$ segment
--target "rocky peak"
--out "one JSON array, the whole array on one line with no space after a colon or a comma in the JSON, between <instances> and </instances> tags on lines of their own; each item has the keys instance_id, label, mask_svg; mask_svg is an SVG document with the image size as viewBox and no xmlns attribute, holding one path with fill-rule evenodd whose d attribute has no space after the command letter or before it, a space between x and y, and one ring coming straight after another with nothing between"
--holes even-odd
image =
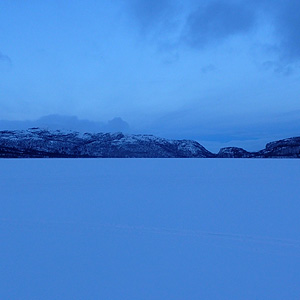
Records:
<instances>
[{"instance_id":1,"label":"rocky peak","mask_svg":"<svg viewBox=\"0 0 300 300\"><path fill-rule=\"evenodd\" d=\"M290 138L277 141L268 143L264 149L258 152L258 155L260 155L264 157L289 157L300 158L300 137L292 137L294 138Z\"/></svg>"},{"instance_id":2,"label":"rocky peak","mask_svg":"<svg viewBox=\"0 0 300 300\"><path fill-rule=\"evenodd\" d=\"M217 155L218 158L248 158L253 157L253 154L241 148L235 147L224 147L226 148L221 148L218 154Z\"/></svg>"}]
</instances>

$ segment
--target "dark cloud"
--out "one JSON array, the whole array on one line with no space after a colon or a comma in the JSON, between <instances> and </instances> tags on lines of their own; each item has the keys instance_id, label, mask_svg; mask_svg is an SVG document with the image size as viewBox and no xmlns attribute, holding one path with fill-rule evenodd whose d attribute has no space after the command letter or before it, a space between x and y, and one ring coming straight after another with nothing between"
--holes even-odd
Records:
<instances>
[{"instance_id":1,"label":"dark cloud","mask_svg":"<svg viewBox=\"0 0 300 300\"><path fill-rule=\"evenodd\" d=\"M183 35L183 40L190 46L198 48L202 48L212 43L217 43L222 41L231 36L238 34L244 34L249 32L253 27L255 23L256 17L255 11L249 6L244 5L238 2L222 1L209 1L206 5L202 5L188 16L185 29Z\"/></svg>"},{"instance_id":2,"label":"dark cloud","mask_svg":"<svg viewBox=\"0 0 300 300\"><path fill-rule=\"evenodd\" d=\"M80 132L118 132L120 131L126 133L130 131L129 125L127 122L118 117L111 120L107 122L96 122L87 120L83 120L79 119L75 116L53 115L48 115L40 118L40 119L32 121L14 121L0 120L0 130L25 130L31 127L36 127L45 128L53 130L72 130Z\"/></svg>"},{"instance_id":3,"label":"dark cloud","mask_svg":"<svg viewBox=\"0 0 300 300\"><path fill-rule=\"evenodd\" d=\"M275 72L286 73L286 67L290 63L294 63L295 61L299 61L300 57L300 20L299 16L300 6L300 0L253 0L248 6L260 13L261 17L265 18L268 22L270 27L273 28L275 40L273 47L279 56L279 62L275 63L279 66L274 68Z\"/></svg>"},{"instance_id":4,"label":"dark cloud","mask_svg":"<svg viewBox=\"0 0 300 300\"><path fill-rule=\"evenodd\" d=\"M137 22L143 33L146 33L153 30L155 28L163 26L167 28L169 23L172 23L171 19L174 14L176 6L176 1L166 0L159 0L161 1L153 0L128 0L127 4L132 15Z\"/></svg>"},{"instance_id":5,"label":"dark cloud","mask_svg":"<svg viewBox=\"0 0 300 300\"><path fill-rule=\"evenodd\" d=\"M162 52L167 52L172 51L180 45L184 44L196 49L201 49L208 46L214 46L233 36L249 34L254 29L267 23L274 31L275 40L273 45L277 50L278 57L281 63L292 63L300 59L300 20L299 16L300 6L300 0L255 0L251 1L233 0L203 0L199 6L196 1L191 1L192 5L187 4L183 5L183 1L171 0L129 0L125 2L132 18L138 28L145 36L150 33L155 33L156 40L160 47L167 45ZM285 67L278 67L274 67L275 72L287 73Z\"/></svg>"},{"instance_id":6,"label":"dark cloud","mask_svg":"<svg viewBox=\"0 0 300 300\"><path fill-rule=\"evenodd\" d=\"M288 1L278 1L277 12L275 12L274 24L275 26L277 36L279 40L279 48L281 52L281 58L286 61L295 61L300 59L300 19L299 15L300 9L300 0L290 0ZM270 6L274 3L270 2Z\"/></svg>"},{"instance_id":7,"label":"dark cloud","mask_svg":"<svg viewBox=\"0 0 300 300\"><path fill-rule=\"evenodd\" d=\"M3 63L7 63L5 64L11 65L12 63L12 61L10 57L0 52L0 64L1 62Z\"/></svg>"},{"instance_id":8,"label":"dark cloud","mask_svg":"<svg viewBox=\"0 0 300 300\"><path fill-rule=\"evenodd\" d=\"M211 64L207 64L209 65L206 65L201 68L201 72L205 74L208 73L209 73L216 70L216 69L215 65Z\"/></svg>"},{"instance_id":9,"label":"dark cloud","mask_svg":"<svg viewBox=\"0 0 300 300\"><path fill-rule=\"evenodd\" d=\"M289 64L284 63L280 61L274 61L270 60L269 61L265 61L262 65L265 70L270 70L274 72L274 73L281 74L285 76L289 76L290 75L294 72L294 68Z\"/></svg>"},{"instance_id":10,"label":"dark cloud","mask_svg":"<svg viewBox=\"0 0 300 300\"><path fill-rule=\"evenodd\" d=\"M291 73L291 64L300 60L300 19L299 15L300 7L300 0L254 0L247 3L237 0L214 0L208 1L189 14L187 18L182 40L191 47L199 49L225 41L227 38L235 35L248 34L257 26L261 25L265 22L273 29L275 38L273 46L277 53L279 60L272 63L272 69L277 73L281 73L287 75ZM259 22L259 18L264 18L264 22Z\"/></svg>"}]
</instances>

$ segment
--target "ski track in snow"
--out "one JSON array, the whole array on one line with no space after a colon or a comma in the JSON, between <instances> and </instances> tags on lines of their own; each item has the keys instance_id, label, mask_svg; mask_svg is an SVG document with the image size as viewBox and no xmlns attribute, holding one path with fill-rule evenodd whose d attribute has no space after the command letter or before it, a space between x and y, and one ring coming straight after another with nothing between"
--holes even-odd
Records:
<instances>
[{"instance_id":1,"label":"ski track in snow","mask_svg":"<svg viewBox=\"0 0 300 300\"><path fill-rule=\"evenodd\" d=\"M240 248L246 245L255 247L251 251L266 253L264 252L269 252L276 253L276 250L285 249L299 251L296 256L300 256L300 240L276 238L261 236L227 233L190 230L167 228L150 227L140 226L135 226L120 224L106 224L69 221L60 222L56 221L32 220L17 220L5 218L0 218L0 225L16 226L20 230L42 230L45 225L47 229L52 228L59 231L70 230L81 231L85 230L92 231L112 231L120 233L146 234L165 235L180 237L189 237L218 243L219 241L236 242L234 246L231 245L215 244L216 247L238 247ZM269 248L265 250L265 247L275 247L276 249ZM247 247L243 250L249 250ZM281 252L280 254L285 254Z\"/></svg>"}]
</instances>

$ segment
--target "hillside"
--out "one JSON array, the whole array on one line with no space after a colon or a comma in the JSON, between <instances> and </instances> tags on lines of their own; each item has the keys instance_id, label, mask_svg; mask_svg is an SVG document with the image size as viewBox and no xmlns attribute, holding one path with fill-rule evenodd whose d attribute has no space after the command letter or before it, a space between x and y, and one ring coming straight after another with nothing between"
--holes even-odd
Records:
<instances>
[{"instance_id":1,"label":"hillside","mask_svg":"<svg viewBox=\"0 0 300 300\"><path fill-rule=\"evenodd\" d=\"M152 135L132 135L120 133L86 133L82 134L74 131L53 131L37 128L33 128L26 130L0 131L0 157L5 158L28 158L73 157L125 158L300 158L300 137L296 137L268 143L264 149L257 152L249 152L241 148L233 147L222 148L218 154L211 153L196 141L190 140L172 140L156 137Z\"/></svg>"}]
</instances>

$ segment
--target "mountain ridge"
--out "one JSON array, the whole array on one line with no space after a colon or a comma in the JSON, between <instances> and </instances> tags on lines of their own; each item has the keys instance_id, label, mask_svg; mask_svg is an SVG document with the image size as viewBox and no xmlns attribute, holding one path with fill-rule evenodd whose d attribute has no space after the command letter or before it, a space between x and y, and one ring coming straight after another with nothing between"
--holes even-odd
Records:
<instances>
[{"instance_id":1,"label":"mountain ridge","mask_svg":"<svg viewBox=\"0 0 300 300\"><path fill-rule=\"evenodd\" d=\"M192 140L172 140L144 134L124 134L120 132L114 133L81 133L74 131L63 131L57 130L53 131L39 128L30 128L26 130L8 130L0 131L0 157L5 158L96 158L206 158L300 158L300 137L295 137L267 143L266 148L256 152L248 152L242 148L234 147L229 147L221 148L218 153L212 153L196 141Z\"/></svg>"}]
</instances>

